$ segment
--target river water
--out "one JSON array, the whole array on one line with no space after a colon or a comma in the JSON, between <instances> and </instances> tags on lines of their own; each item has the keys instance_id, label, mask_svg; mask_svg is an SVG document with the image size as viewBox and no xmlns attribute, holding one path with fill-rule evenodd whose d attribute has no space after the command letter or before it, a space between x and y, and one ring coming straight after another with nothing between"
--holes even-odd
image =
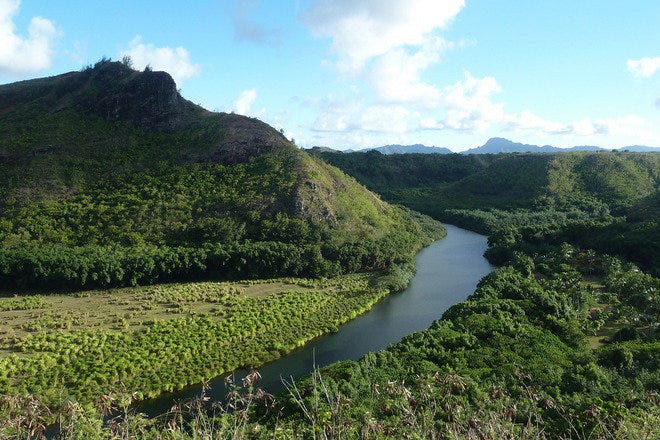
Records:
<instances>
[{"instance_id":1,"label":"river water","mask_svg":"<svg viewBox=\"0 0 660 440\"><path fill-rule=\"evenodd\" d=\"M263 378L257 385L271 393L278 392L283 388L281 378L297 378L311 372L315 366L321 367L340 360L357 360L366 353L382 349L413 332L425 329L451 306L466 299L474 290L479 280L493 269L482 255L487 248L486 237L451 225L446 225L447 236L422 250L416 257L416 274L406 290L386 297L375 305L369 312L339 327L338 332L315 339L299 349L258 369ZM164 394L155 399L144 401L135 410L151 416L161 414L169 410L174 402L200 396L201 386L192 386L180 391ZM212 400L223 401L227 391L222 376L212 380L206 393ZM245 375L246 371L235 371L237 381Z\"/></svg>"}]
</instances>

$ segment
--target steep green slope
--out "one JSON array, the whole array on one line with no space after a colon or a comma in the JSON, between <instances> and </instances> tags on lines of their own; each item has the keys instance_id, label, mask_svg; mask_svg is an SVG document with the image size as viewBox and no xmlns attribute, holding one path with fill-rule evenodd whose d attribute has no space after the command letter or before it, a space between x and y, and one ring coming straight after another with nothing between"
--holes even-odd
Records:
<instances>
[{"instance_id":1,"label":"steep green slope","mask_svg":"<svg viewBox=\"0 0 660 440\"><path fill-rule=\"evenodd\" d=\"M56 194L67 195L102 177L121 175L151 167L159 162L174 164L209 162L228 164L238 163L265 153L291 150L292 146L282 135L261 121L231 114L211 113L185 100L178 94L174 81L164 72L137 72L120 63L103 61L83 71L0 86L0 163L3 174L2 196L19 202Z\"/></svg>"},{"instance_id":2,"label":"steep green slope","mask_svg":"<svg viewBox=\"0 0 660 440\"><path fill-rule=\"evenodd\" d=\"M446 209L509 209L549 206L564 209L589 205L605 205L621 213L638 200L651 194L658 188L660 177L660 155L651 153L607 152L581 152L546 154L454 155L381 155L376 152L364 153L313 152L338 167L390 201L414 206L421 211L441 217Z\"/></svg>"},{"instance_id":3,"label":"steep green slope","mask_svg":"<svg viewBox=\"0 0 660 440\"><path fill-rule=\"evenodd\" d=\"M348 176L294 147L284 136L261 121L237 115L208 112L180 97L170 76L162 72L137 72L122 64L103 60L85 71L0 86L0 287L73 288L151 283L160 280L200 278L243 278L298 275L315 276L369 269L382 269L411 259L414 252L440 230L436 224L426 231L406 212L386 204ZM348 252L352 255L351 264L339 255Z\"/></svg>"}]
</instances>

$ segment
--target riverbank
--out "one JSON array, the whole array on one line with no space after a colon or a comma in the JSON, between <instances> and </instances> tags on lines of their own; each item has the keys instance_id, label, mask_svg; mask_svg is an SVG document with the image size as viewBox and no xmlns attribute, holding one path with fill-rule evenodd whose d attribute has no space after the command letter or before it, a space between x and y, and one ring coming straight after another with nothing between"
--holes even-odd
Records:
<instances>
[{"instance_id":1,"label":"riverbank","mask_svg":"<svg viewBox=\"0 0 660 440\"><path fill-rule=\"evenodd\" d=\"M159 404L141 410L155 415L172 405L172 391L185 389L184 393L197 393L197 389L188 385L221 375L242 366L258 366L277 359L299 346L287 359L288 367L271 375L278 363L267 364L262 372L274 386L281 386L280 374L297 377L310 371L313 366L311 351L315 351L317 365L324 365L337 360L360 357L364 353L382 348L412 331L426 327L447 307L468 295L484 273L476 273L466 286L460 287L461 297L447 299L448 303L433 305L433 301L444 301L445 294L430 295L424 280L443 268L460 283L465 281L460 269L477 257L490 270L481 255L486 246L484 237L451 227L449 237L423 250L417 257L417 275L411 282L412 291L428 292L417 299L410 291L388 296L387 282L393 280L380 274L355 274L324 280L285 279L234 283L205 283L175 284L79 293L74 295L39 297L27 303L18 298L2 299L7 305L1 313L12 314L13 319L6 318L1 347L5 354L0 360L0 386L5 394L31 393L55 410L69 399L91 404L102 394L128 391L139 400L166 392ZM464 261L452 264L452 258L463 254L455 248L469 249ZM376 310L341 327L343 323L369 310L381 299ZM471 248L461 236L476 238L476 247ZM221 397L227 390L218 383L212 387ZM327 338L319 335L335 332L339 332ZM443 284L436 279L430 285Z\"/></svg>"},{"instance_id":2,"label":"riverbank","mask_svg":"<svg viewBox=\"0 0 660 440\"><path fill-rule=\"evenodd\" d=\"M312 340L300 348L273 362L258 367L261 378L258 385L269 392L274 393L283 389L282 378L299 378L312 372L314 368L345 360L357 360L367 353L383 349L411 333L425 329L441 316L449 307L466 299L475 289L479 281L493 269L483 256L487 243L486 237L451 225L444 225L447 230L446 237L421 250L415 260L416 273L405 290L385 296L366 313L340 326L337 331ZM199 396L202 392L202 385L197 385L172 393L166 393L155 399L149 399L136 407L136 411L155 416L167 412L174 403ZM205 395L213 401L224 401L228 390L223 376L206 383ZM240 378L250 372L242 370L236 372L235 377Z\"/></svg>"}]
</instances>

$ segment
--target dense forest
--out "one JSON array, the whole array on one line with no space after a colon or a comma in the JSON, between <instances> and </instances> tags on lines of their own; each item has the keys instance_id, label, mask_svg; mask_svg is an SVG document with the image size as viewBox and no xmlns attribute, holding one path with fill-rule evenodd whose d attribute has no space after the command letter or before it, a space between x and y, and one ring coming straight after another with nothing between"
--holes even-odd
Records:
<instances>
[{"instance_id":1,"label":"dense forest","mask_svg":"<svg viewBox=\"0 0 660 440\"><path fill-rule=\"evenodd\" d=\"M476 155L391 155L298 150L275 130L258 121L234 115L210 113L180 98L169 78L157 72L136 72L124 65L104 60L82 71L0 87L0 164L2 176L0 223L0 285L8 294L0 299L0 405L0 435L9 438L37 438L54 421L61 438L393 438L478 438L651 439L660 431L659 252L660 154L619 152ZM286 391L275 396L260 388L258 371L227 382L228 402L209 402L206 396L175 404L169 412L151 420L130 410L132 402L240 367L257 367L360 314L385 295L404 287L413 275L412 258L421 247L444 234L437 219L489 235L486 256L497 267L467 300L448 309L431 327L361 359L331 365L298 382L285 380Z\"/></svg>"}]
</instances>

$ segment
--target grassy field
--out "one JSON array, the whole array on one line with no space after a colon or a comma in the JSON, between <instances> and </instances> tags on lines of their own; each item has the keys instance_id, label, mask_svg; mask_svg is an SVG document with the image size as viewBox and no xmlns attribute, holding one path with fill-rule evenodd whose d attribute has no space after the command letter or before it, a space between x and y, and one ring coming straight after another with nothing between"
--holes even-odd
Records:
<instances>
[{"instance_id":1,"label":"grassy field","mask_svg":"<svg viewBox=\"0 0 660 440\"><path fill-rule=\"evenodd\" d=\"M297 279L289 278L236 282L207 282L87 291L69 294L5 296L0 298L0 393L32 393L57 408L63 395L84 402L92 402L103 390L128 387L144 397L152 397L163 391L180 388L243 366L256 366L279 357L315 337L336 330L337 326L368 310L389 291L382 283L378 273L361 273L326 279Z\"/></svg>"},{"instance_id":2,"label":"grassy field","mask_svg":"<svg viewBox=\"0 0 660 440\"><path fill-rule=\"evenodd\" d=\"M146 286L142 287L87 291L71 294L20 296L0 297L0 353L7 353L13 345L12 341L40 331L57 330L67 331L86 330L120 330L128 332L139 331L158 320L165 320L197 315L215 314L224 307L222 301L228 297L256 297L290 291L302 293L312 290L314 283L303 279L280 279L249 282L208 282ZM332 290L338 286L327 286Z\"/></svg>"},{"instance_id":3,"label":"grassy field","mask_svg":"<svg viewBox=\"0 0 660 440\"><path fill-rule=\"evenodd\" d=\"M323 280L315 280L300 278L290 278L228 282L175 283L138 287L96 290L48 295L32 294L0 294L0 354L15 352L12 348L16 340L45 331L118 330L129 333L142 330L157 321L169 320L193 316L222 316L229 299L254 298L285 293L302 295L320 289L329 294L356 283L363 285L375 276L367 274L358 274Z\"/></svg>"}]
</instances>

